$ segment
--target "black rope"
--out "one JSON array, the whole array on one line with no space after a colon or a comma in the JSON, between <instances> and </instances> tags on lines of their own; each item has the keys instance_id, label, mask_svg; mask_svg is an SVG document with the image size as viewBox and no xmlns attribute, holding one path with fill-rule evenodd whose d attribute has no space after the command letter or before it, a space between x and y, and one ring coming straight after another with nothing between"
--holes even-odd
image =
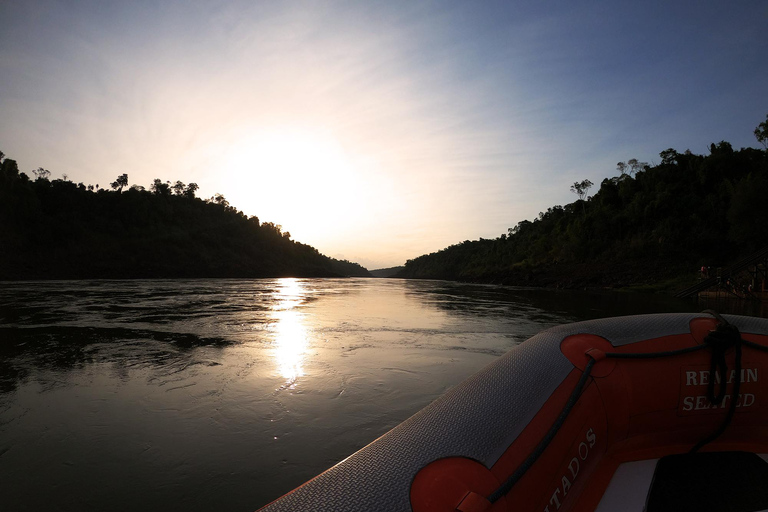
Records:
<instances>
[{"instance_id":1,"label":"black rope","mask_svg":"<svg viewBox=\"0 0 768 512\"><path fill-rule=\"evenodd\" d=\"M688 347L681 349L667 351L648 353L619 353L611 352L605 353L606 358L621 359L646 359L675 356L695 352L700 350L706 348L706 345L697 345L692 347Z\"/></svg>"},{"instance_id":2,"label":"black rope","mask_svg":"<svg viewBox=\"0 0 768 512\"><path fill-rule=\"evenodd\" d=\"M506 481L495 491L487 498L490 503L494 503L500 498L509 492L512 488L532 466L545 450L557 433L575 404L590 375L592 368L596 362L594 359L590 359L573 391L560 414L547 433L534 450Z\"/></svg>"},{"instance_id":3,"label":"black rope","mask_svg":"<svg viewBox=\"0 0 768 512\"><path fill-rule=\"evenodd\" d=\"M716 329L707 336L704 344L675 350L647 353L619 353L613 352L605 353L605 358L622 359L646 359L676 356L694 352L707 348L712 349L708 390L708 398L715 405L720 404L725 397L727 365L725 359L725 352L735 346L736 359L735 364L735 381L727 415L720 427L708 437L700 441L691 449L690 454L695 452L721 435L729 425L735 412L741 381L741 369L742 345L762 351L768 352L768 347L742 339L738 329L713 310L706 310L702 312L714 316L719 323ZM564 423L584 388L596 361L589 353L590 359L569 398L556 420L533 451L506 481L487 498L490 503L494 503L509 492L540 457ZM721 377L719 393L714 395L715 375L719 368Z\"/></svg>"},{"instance_id":4,"label":"black rope","mask_svg":"<svg viewBox=\"0 0 768 512\"><path fill-rule=\"evenodd\" d=\"M597 360L591 357L583 373L558 417L546 434L533 451L526 459L504 483L487 498L490 503L494 503L501 497L508 493L538 459L553 439L563 424L579 397L591 373L593 367ZM669 351L650 353L605 353L605 357L621 359L643 359L674 356L694 352L706 348L706 344Z\"/></svg>"},{"instance_id":5,"label":"black rope","mask_svg":"<svg viewBox=\"0 0 768 512\"><path fill-rule=\"evenodd\" d=\"M744 346L750 347L750 348L766 352L768 352L768 346L764 346L744 339L742 338L740 343Z\"/></svg>"},{"instance_id":6,"label":"black rope","mask_svg":"<svg viewBox=\"0 0 768 512\"><path fill-rule=\"evenodd\" d=\"M735 345L739 346L740 334L737 328L727 323L720 323L715 330L710 332L704 340L706 344L710 346L712 350L712 354L710 366L710 375L707 392L710 402L714 405L719 405L722 401L726 393L727 375L727 364L725 358L725 352ZM717 394L715 394L716 375L718 371L721 377L719 389Z\"/></svg>"},{"instance_id":7,"label":"black rope","mask_svg":"<svg viewBox=\"0 0 768 512\"><path fill-rule=\"evenodd\" d=\"M712 348L712 354L708 388L707 392L708 398L713 405L719 405L725 397L728 378L725 351L735 346L735 357L734 382L730 402L726 416L718 429L707 437L701 440L688 453L695 453L704 446L717 438L726 430L733 418L737 405L741 383L742 359L742 339L738 328L730 323L714 311L709 310L705 312L713 315L720 322L715 330L711 331L704 340L706 345ZM718 369L720 377L720 387L717 395L713 392Z\"/></svg>"}]
</instances>

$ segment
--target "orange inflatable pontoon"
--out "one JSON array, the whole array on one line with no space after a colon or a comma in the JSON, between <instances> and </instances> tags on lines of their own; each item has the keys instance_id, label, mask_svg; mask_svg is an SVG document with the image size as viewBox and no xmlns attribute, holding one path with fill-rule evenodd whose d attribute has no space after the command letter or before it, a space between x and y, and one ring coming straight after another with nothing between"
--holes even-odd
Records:
<instances>
[{"instance_id":1,"label":"orange inflatable pontoon","mask_svg":"<svg viewBox=\"0 0 768 512\"><path fill-rule=\"evenodd\" d=\"M768 319L702 313L631 316L575 323L546 330L523 343L374 442L302 486L263 508L264 512L309 511L515 512L717 510L747 511L768 510L768 334Z\"/></svg>"}]
</instances>

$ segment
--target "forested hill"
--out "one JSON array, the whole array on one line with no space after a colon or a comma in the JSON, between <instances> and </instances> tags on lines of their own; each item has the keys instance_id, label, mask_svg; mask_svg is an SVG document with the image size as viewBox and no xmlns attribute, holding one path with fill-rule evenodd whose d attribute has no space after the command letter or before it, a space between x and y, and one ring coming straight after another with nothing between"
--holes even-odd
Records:
<instances>
[{"instance_id":1,"label":"forested hill","mask_svg":"<svg viewBox=\"0 0 768 512\"><path fill-rule=\"evenodd\" d=\"M710 146L710 154L705 156L669 149L661 152L661 164L650 166L633 160L618 165L619 176L603 180L594 196L586 197L591 184L588 179L570 188L581 198L564 206L553 206L532 221L524 220L496 239L468 241L408 261L398 277L448 279L525 285L571 287L653 284L682 275L695 276L695 270L703 265L715 267L725 265L768 244L768 151L748 148L734 151L728 142ZM768 120L754 132L762 144L768 140Z\"/></svg>"},{"instance_id":2,"label":"forested hill","mask_svg":"<svg viewBox=\"0 0 768 512\"><path fill-rule=\"evenodd\" d=\"M294 241L277 225L246 216L233 207L220 195L205 201L194 196L198 185L155 181L148 191L137 185L128 188L128 175L120 175L109 190L60 179L51 180L49 171L37 168L34 181L19 170L16 162L0 155L0 280L25 279L134 278L212 277L304 277L369 276L368 270L357 264L329 258L310 246Z\"/></svg>"}]
</instances>

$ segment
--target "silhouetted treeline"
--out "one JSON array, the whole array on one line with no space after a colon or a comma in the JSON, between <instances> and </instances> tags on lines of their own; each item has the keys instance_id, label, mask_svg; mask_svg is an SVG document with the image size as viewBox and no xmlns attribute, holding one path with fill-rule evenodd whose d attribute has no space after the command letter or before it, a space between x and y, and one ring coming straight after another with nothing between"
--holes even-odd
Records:
<instances>
[{"instance_id":1,"label":"silhouetted treeline","mask_svg":"<svg viewBox=\"0 0 768 512\"><path fill-rule=\"evenodd\" d=\"M371 269L370 273L372 277L381 278L387 278L396 276L404 267L402 266L398 266L396 267L385 268L372 270Z\"/></svg>"},{"instance_id":2,"label":"silhouetted treeline","mask_svg":"<svg viewBox=\"0 0 768 512\"><path fill-rule=\"evenodd\" d=\"M368 271L358 264L333 259L321 254L313 247L291 240L290 234L282 231L280 226L247 216L230 205L220 194L206 201L194 196L198 185L155 181L148 191L137 185L128 188L128 175L120 175L109 190L60 179L51 180L49 171L37 168L34 181L19 170L16 162L0 155L0 279L154 278L167 277L305 277L368 276Z\"/></svg>"},{"instance_id":3,"label":"silhouetted treeline","mask_svg":"<svg viewBox=\"0 0 768 512\"><path fill-rule=\"evenodd\" d=\"M408 261L399 277L449 279L518 284L569 286L631 284L669 278L685 269L694 270L702 265L721 266L768 244L768 152L749 148L734 151L728 142L711 145L709 155L705 156L669 149L661 152L661 164L649 166L631 159L630 164L618 163L619 176L603 180L594 196L587 198L585 190L593 185L587 179L571 188L581 199L564 206L553 206L532 221L524 220L496 239L468 241Z\"/></svg>"}]
</instances>

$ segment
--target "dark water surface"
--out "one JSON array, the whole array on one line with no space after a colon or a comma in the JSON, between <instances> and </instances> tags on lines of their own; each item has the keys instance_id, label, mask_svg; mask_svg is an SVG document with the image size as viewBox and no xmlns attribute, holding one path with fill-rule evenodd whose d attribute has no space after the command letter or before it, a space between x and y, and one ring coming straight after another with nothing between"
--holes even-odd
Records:
<instances>
[{"instance_id":1,"label":"dark water surface","mask_svg":"<svg viewBox=\"0 0 768 512\"><path fill-rule=\"evenodd\" d=\"M697 303L633 294L564 292L442 282L362 279L327 280L260 280L86 281L0 283L0 511L83 511L126 510L251 511L276 498L370 442L521 341L550 326L579 320L627 314L701 310Z\"/></svg>"}]
</instances>

